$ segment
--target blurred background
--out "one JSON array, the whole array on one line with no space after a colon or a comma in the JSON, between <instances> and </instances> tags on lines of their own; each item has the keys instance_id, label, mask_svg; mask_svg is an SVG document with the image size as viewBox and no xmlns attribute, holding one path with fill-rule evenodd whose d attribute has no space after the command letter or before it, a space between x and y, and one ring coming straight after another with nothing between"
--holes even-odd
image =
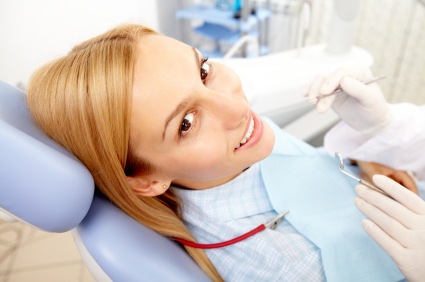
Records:
<instances>
[{"instance_id":1,"label":"blurred background","mask_svg":"<svg viewBox=\"0 0 425 282\"><path fill-rule=\"evenodd\" d=\"M308 1L294 0L217 1L211 0L75 0L71 1L45 0L0 0L0 79L24 90L31 73L44 63L68 52L74 45L103 32L119 24L131 21L144 24L166 35L197 47L206 56L226 63L245 79L244 90L252 95L251 103L259 113L272 118L284 129L315 146L321 146L324 132L338 121L338 117L330 116L325 119L317 117L310 106L302 104L301 87L307 80L321 72L334 70L339 65L362 63L369 65L375 75L386 75L386 79L379 83L389 103L407 102L425 105L425 4L423 0L312 0ZM8 223L0 220L0 281L94 281L81 259L69 233L57 234L42 232L20 223ZM250 39L232 54L235 59L226 60L225 56L245 36ZM247 60L256 56L256 44L258 44L259 58ZM324 121L318 125L311 122L312 116L315 121ZM254 98L263 95L263 99Z\"/></svg>"},{"instance_id":2,"label":"blurred background","mask_svg":"<svg viewBox=\"0 0 425 282\"><path fill-rule=\"evenodd\" d=\"M190 15L190 6L201 5L207 7L215 7L219 1L221 9L232 9L224 4L238 1L190 0L121 0L85 1L81 0L67 1L41 0L37 1L23 0L0 0L0 79L11 84L24 86L33 70L47 61L69 51L73 45L105 31L118 24L131 20L144 23L166 35L199 47L208 55L223 53L235 42L240 28L229 27L224 24L210 24L202 20L202 16ZM411 102L419 104L425 103L425 96L420 94L425 85L424 69L425 65L425 7L420 0L361 0L358 12L354 40L354 44L367 50L373 55L375 60L372 69L375 74L384 74L388 77L380 84L389 102ZM332 7L332 0L313 0L309 1L291 0L256 0L249 2L252 10L266 9L270 10L270 15L263 10L258 17L254 14L258 24L253 25L247 32L258 37L263 48L260 55L296 48L297 26L301 3L306 2L312 5L308 30L306 31L304 45L311 45L326 42L329 31Z\"/></svg>"}]
</instances>

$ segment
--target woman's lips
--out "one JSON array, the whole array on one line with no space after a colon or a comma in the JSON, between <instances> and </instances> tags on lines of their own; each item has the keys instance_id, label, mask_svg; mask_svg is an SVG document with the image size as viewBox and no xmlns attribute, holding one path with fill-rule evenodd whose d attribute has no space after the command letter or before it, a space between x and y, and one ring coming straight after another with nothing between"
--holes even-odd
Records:
<instances>
[{"instance_id":1,"label":"woman's lips","mask_svg":"<svg viewBox=\"0 0 425 282\"><path fill-rule=\"evenodd\" d=\"M263 133L263 128L264 130L263 124L261 119L257 114L252 111L250 111L250 116L253 118L254 122L254 129L252 133L250 138L246 141L246 143L240 145L240 147L235 149L235 151L238 151L251 148L252 147L258 143L262 137ZM247 132L249 129L251 118L249 118L249 120L243 136L245 136Z\"/></svg>"}]
</instances>

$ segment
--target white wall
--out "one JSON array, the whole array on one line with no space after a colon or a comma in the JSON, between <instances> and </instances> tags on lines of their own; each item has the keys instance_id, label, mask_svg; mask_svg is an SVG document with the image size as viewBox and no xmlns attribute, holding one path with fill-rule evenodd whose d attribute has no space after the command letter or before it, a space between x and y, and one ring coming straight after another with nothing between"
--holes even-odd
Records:
<instances>
[{"instance_id":1,"label":"white wall","mask_svg":"<svg viewBox=\"0 0 425 282\"><path fill-rule=\"evenodd\" d=\"M131 20L139 19L139 21L157 30L159 28L157 8L157 0L49 0L0 0L0 79L15 86L20 81L26 83L30 75L37 67L50 60L67 52L75 45L84 40L101 33L118 24Z\"/></svg>"},{"instance_id":2,"label":"white wall","mask_svg":"<svg viewBox=\"0 0 425 282\"><path fill-rule=\"evenodd\" d=\"M414 0L362 0L360 9L354 44L367 50L373 55L375 60L372 71L375 75L386 75L386 79L378 82L388 102L393 103L409 102L421 105L425 104L425 19L425 7L420 1ZM314 44L327 41L330 22L330 15L332 11L332 0L314 0L310 34L307 44Z\"/></svg>"}]
</instances>

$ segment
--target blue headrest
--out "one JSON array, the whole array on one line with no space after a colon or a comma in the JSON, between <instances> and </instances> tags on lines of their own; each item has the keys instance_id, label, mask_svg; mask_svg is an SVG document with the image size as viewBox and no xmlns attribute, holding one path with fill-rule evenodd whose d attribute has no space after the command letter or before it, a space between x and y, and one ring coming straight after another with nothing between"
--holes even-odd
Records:
<instances>
[{"instance_id":1,"label":"blue headrest","mask_svg":"<svg viewBox=\"0 0 425 282\"><path fill-rule=\"evenodd\" d=\"M32 120L28 112L25 93L18 89L0 81L0 209L4 210L26 223L43 230L53 232L63 232L71 230L81 222L89 210L94 195L94 181L87 168L66 150L44 136L32 126Z\"/></svg>"}]
</instances>

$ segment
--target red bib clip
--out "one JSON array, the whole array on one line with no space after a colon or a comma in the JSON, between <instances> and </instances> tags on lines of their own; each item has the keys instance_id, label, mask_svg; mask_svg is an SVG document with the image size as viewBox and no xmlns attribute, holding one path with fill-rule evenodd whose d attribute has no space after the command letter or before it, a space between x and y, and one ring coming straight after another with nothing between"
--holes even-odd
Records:
<instances>
[{"instance_id":1,"label":"red bib clip","mask_svg":"<svg viewBox=\"0 0 425 282\"><path fill-rule=\"evenodd\" d=\"M288 213L289 213L289 210L288 210L281 214L280 214L271 220L264 224L262 224L256 228L247 233L235 238L224 242L213 244L199 244L178 238L173 237L173 239L179 242L184 245L195 248L204 249L212 249L225 247L239 242L252 236L264 230L268 227L270 226L270 229L274 230L281 221L284 216Z\"/></svg>"}]
</instances>

